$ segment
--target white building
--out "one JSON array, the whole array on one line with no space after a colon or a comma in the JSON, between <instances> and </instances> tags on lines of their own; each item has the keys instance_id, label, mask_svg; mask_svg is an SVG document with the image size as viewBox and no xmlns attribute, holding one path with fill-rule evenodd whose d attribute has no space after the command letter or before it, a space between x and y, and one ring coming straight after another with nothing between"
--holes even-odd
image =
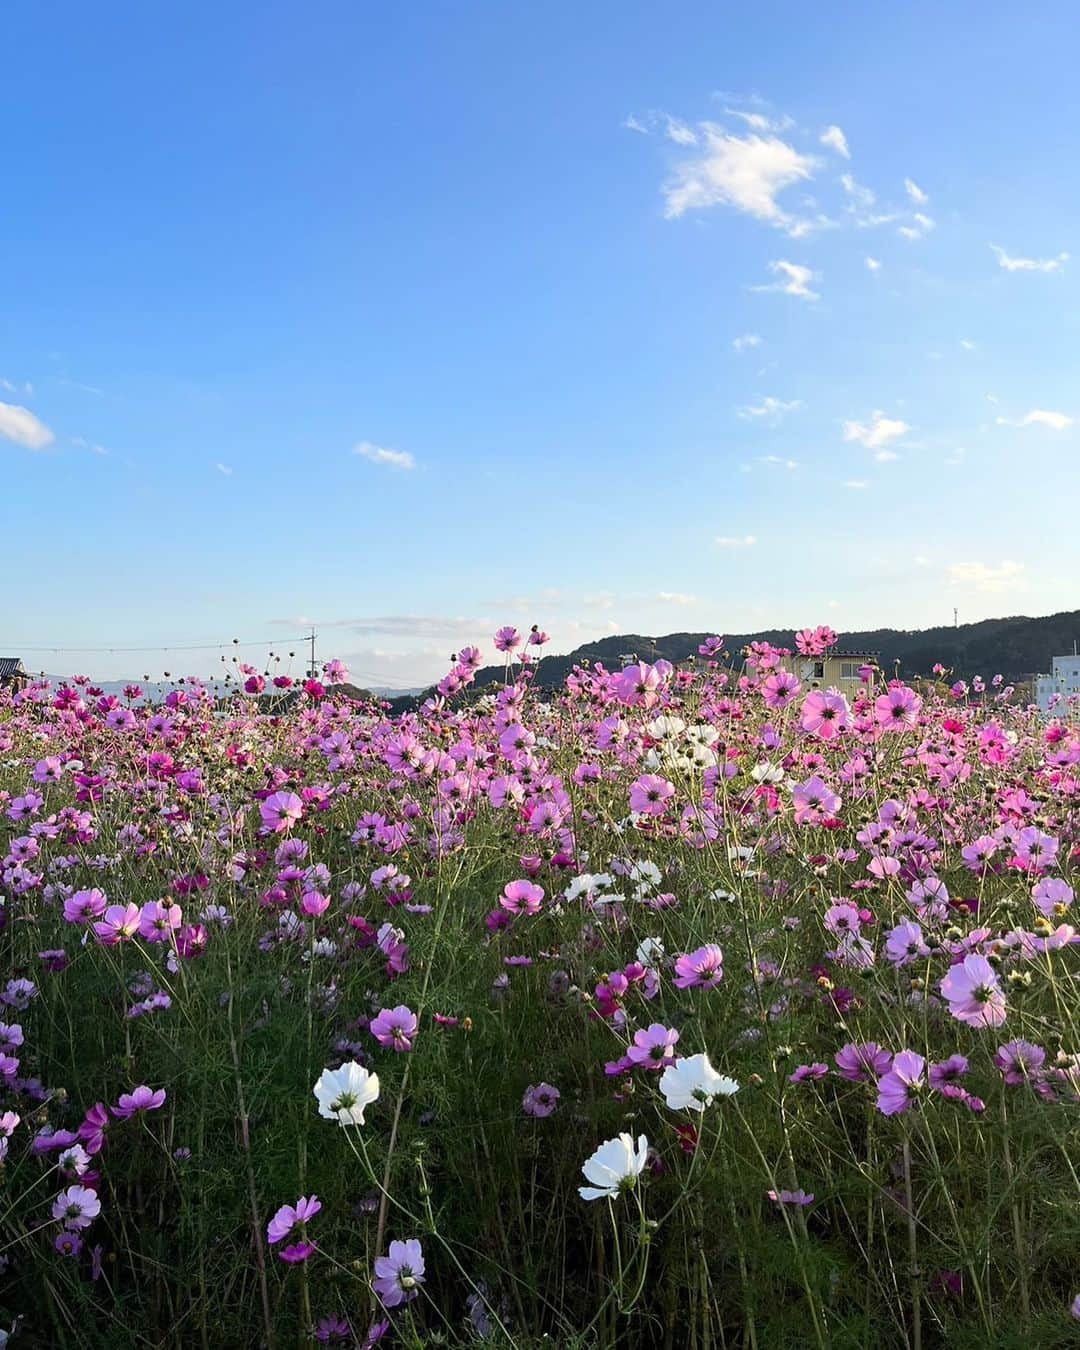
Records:
<instances>
[{"instance_id":1,"label":"white building","mask_svg":"<svg viewBox=\"0 0 1080 1350\"><path fill-rule=\"evenodd\" d=\"M1051 674L1037 676L1035 693L1038 706L1043 712L1064 716L1069 710L1067 701L1072 698L1080 697L1080 655L1075 652L1071 655L1053 657Z\"/></svg>"}]
</instances>

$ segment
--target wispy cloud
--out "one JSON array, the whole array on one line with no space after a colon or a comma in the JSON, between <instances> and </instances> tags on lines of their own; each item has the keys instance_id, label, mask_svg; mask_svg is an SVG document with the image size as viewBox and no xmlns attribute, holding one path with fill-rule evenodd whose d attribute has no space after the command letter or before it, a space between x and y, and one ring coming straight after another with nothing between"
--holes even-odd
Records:
<instances>
[{"instance_id":1,"label":"wispy cloud","mask_svg":"<svg viewBox=\"0 0 1080 1350\"><path fill-rule=\"evenodd\" d=\"M23 397L31 397L33 394L33 385L29 382L13 382L0 377L0 390Z\"/></svg>"},{"instance_id":2,"label":"wispy cloud","mask_svg":"<svg viewBox=\"0 0 1080 1350\"><path fill-rule=\"evenodd\" d=\"M753 334L747 334L734 338L732 345L736 351L742 351L746 349L758 347L762 344L763 340L759 335Z\"/></svg>"},{"instance_id":3,"label":"wispy cloud","mask_svg":"<svg viewBox=\"0 0 1080 1350\"><path fill-rule=\"evenodd\" d=\"M843 440L857 442L870 450L879 450L890 442L902 436L910 430L909 424L899 419L890 419L880 410L875 410L867 423L852 420L843 422ZM890 458L896 457L890 454Z\"/></svg>"},{"instance_id":4,"label":"wispy cloud","mask_svg":"<svg viewBox=\"0 0 1080 1350\"><path fill-rule=\"evenodd\" d=\"M929 197L914 181L909 178L905 178L904 183L905 190L909 198L917 204L924 205L929 201Z\"/></svg>"},{"instance_id":5,"label":"wispy cloud","mask_svg":"<svg viewBox=\"0 0 1080 1350\"><path fill-rule=\"evenodd\" d=\"M19 405L0 402L0 438L4 438L32 451L42 451L54 442L55 438L54 432L27 409Z\"/></svg>"},{"instance_id":6,"label":"wispy cloud","mask_svg":"<svg viewBox=\"0 0 1080 1350\"><path fill-rule=\"evenodd\" d=\"M214 466L215 470L220 474L227 477L232 476L234 471L232 467L226 464L217 461Z\"/></svg>"},{"instance_id":7,"label":"wispy cloud","mask_svg":"<svg viewBox=\"0 0 1080 1350\"><path fill-rule=\"evenodd\" d=\"M871 256L866 256L864 260L866 268L873 273L879 272L882 267L881 261Z\"/></svg>"},{"instance_id":8,"label":"wispy cloud","mask_svg":"<svg viewBox=\"0 0 1080 1350\"><path fill-rule=\"evenodd\" d=\"M786 414L797 409L802 406L801 400L784 401L771 396L765 396L760 404L743 406L737 409L737 415L745 420L762 419L773 425L777 425Z\"/></svg>"},{"instance_id":9,"label":"wispy cloud","mask_svg":"<svg viewBox=\"0 0 1080 1350\"><path fill-rule=\"evenodd\" d=\"M934 220L924 213L917 212L912 216L913 224L899 226L898 231L903 237L913 241L921 239L928 233L937 227Z\"/></svg>"},{"instance_id":10,"label":"wispy cloud","mask_svg":"<svg viewBox=\"0 0 1080 1350\"><path fill-rule=\"evenodd\" d=\"M774 455L759 456L758 462L773 467L782 467L789 471L795 471L799 466L798 461L780 456Z\"/></svg>"},{"instance_id":11,"label":"wispy cloud","mask_svg":"<svg viewBox=\"0 0 1080 1350\"><path fill-rule=\"evenodd\" d=\"M983 592L998 592L1015 589L1022 585L1021 576L1025 569L1024 564L1009 560L1003 560L996 564L986 564L982 562L963 562L951 564L946 570L946 577L951 585L964 586Z\"/></svg>"},{"instance_id":12,"label":"wispy cloud","mask_svg":"<svg viewBox=\"0 0 1080 1350\"><path fill-rule=\"evenodd\" d=\"M92 443L80 436L70 437L70 444L77 449L84 449L94 454L102 457L106 456L110 453L105 446L96 443Z\"/></svg>"},{"instance_id":13,"label":"wispy cloud","mask_svg":"<svg viewBox=\"0 0 1080 1350\"><path fill-rule=\"evenodd\" d=\"M697 603L697 597L691 595L678 592L661 591L656 594L656 598L660 603L673 605L681 607L691 606Z\"/></svg>"},{"instance_id":14,"label":"wispy cloud","mask_svg":"<svg viewBox=\"0 0 1080 1350\"><path fill-rule=\"evenodd\" d=\"M782 279L772 284L755 286L750 289L759 292L779 292L810 301L820 300L820 294L810 289L810 282L817 282L819 275L809 267L784 260L776 260L769 263L770 270Z\"/></svg>"},{"instance_id":15,"label":"wispy cloud","mask_svg":"<svg viewBox=\"0 0 1080 1350\"><path fill-rule=\"evenodd\" d=\"M364 441L353 448L353 453L379 465L384 465L397 470L412 470L415 466L415 460L411 453L380 447L368 441Z\"/></svg>"},{"instance_id":16,"label":"wispy cloud","mask_svg":"<svg viewBox=\"0 0 1080 1350\"><path fill-rule=\"evenodd\" d=\"M1061 252L1055 258L1038 259L1010 256L1003 247L990 243L989 248L996 254L999 266L1005 270L1012 272L1020 271L1050 273L1062 270L1070 256L1068 252Z\"/></svg>"},{"instance_id":17,"label":"wispy cloud","mask_svg":"<svg viewBox=\"0 0 1080 1350\"><path fill-rule=\"evenodd\" d=\"M665 124L665 134L667 138L676 144L686 147L695 145L699 142L696 133L684 122L667 114Z\"/></svg>"},{"instance_id":18,"label":"wispy cloud","mask_svg":"<svg viewBox=\"0 0 1080 1350\"><path fill-rule=\"evenodd\" d=\"M650 134L648 127L641 122L633 114L629 114L622 124L624 128L646 136Z\"/></svg>"},{"instance_id":19,"label":"wispy cloud","mask_svg":"<svg viewBox=\"0 0 1080 1350\"><path fill-rule=\"evenodd\" d=\"M858 183L851 173L843 173L839 180L845 192L851 201L851 209L866 209L874 205L876 198L874 192L868 188Z\"/></svg>"},{"instance_id":20,"label":"wispy cloud","mask_svg":"<svg viewBox=\"0 0 1080 1350\"><path fill-rule=\"evenodd\" d=\"M850 479L843 483L844 487L851 490L863 490L867 488L868 484L867 480Z\"/></svg>"},{"instance_id":21,"label":"wispy cloud","mask_svg":"<svg viewBox=\"0 0 1080 1350\"><path fill-rule=\"evenodd\" d=\"M1020 419L1015 420L999 416L996 420L997 425L1006 425L1016 427L1025 427L1035 425L1041 425L1057 431L1065 430L1073 424L1074 418L1063 413L1051 410L1033 409Z\"/></svg>"},{"instance_id":22,"label":"wispy cloud","mask_svg":"<svg viewBox=\"0 0 1080 1350\"><path fill-rule=\"evenodd\" d=\"M716 536L715 541L716 546L725 549L736 549L755 546L757 542L757 537L751 534L739 537L731 536Z\"/></svg>"},{"instance_id":23,"label":"wispy cloud","mask_svg":"<svg viewBox=\"0 0 1080 1350\"><path fill-rule=\"evenodd\" d=\"M832 149L847 160L851 158L849 146L844 132L838 125L830 125L820 137L820 144Z\"/></svg>"},{"instance_id":24,"label":"wispy cloud","mask_svg":"<svg viewBox=\"0 0 1080 1350\"><path fill-rule=\"evenodd\" d=\"M729 206L777 228L790 228L798 222L779 203L777 198L784 189L811 178L818 165L816 157L802 153L774 134L737 136L716 123L704 122L700 124L700 152L684 160L664 187L665 213L669 218L678 218L687 212L722 205Z\"/></svg>"}]
</instances>

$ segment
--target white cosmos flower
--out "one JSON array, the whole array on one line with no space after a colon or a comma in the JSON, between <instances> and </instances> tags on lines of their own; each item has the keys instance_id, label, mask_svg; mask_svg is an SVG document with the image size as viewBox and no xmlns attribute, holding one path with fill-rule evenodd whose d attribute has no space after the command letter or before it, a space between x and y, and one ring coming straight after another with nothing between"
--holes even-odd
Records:
<instances>
[{"instance_id":1,"label":"white cosmos flower","mask_svg":"<svg viewBox=\"0 0 1080 1350\"><path fill-rule=\"evenodd\" d=\"M771 784L777 784L783 782L786 774L782 768L768 761L761 761L751 771L751 776L754 781L759 783L764 782Z\"/></svg>"},{"instance_id":2,"label":"white cosmos flower","mask_svg":"<svg viewBox=\"0 0 1080 1350\"><path fill-rule=\"evenodd\" d=\"M663 943L658 937L647 937L639 945L636 952L636 959L640 965L654 969L663 959L666 952Z\"/></svg>"},{"instance_id":3,"label":"white cosmos flower","mask_svg":"<svg viewBox=\"0 0 1080 1350\"><path fill-rule=\"evenodd\" d=\"M678 1059L663 1071L659 1085L669 1108L676 1110L691 1110L702 1112L718 1097L729 1096L738 1091L739 1085L731 1078L716 1071L704 1052L689 1057Z\"/></svg>"},{"instance_id":4,"label":"white cosmos flower","mask_svg":"<svg viewBox=\"0 0 1080 1350\"><path fill-rule=\"evenodd\" d=\"M645 1134L640 1135L635 1146L632 1136L625 1131L602 1144L582 1166L583 1175L592 1185L579 1187L579 1193L584 1200L616 1197L623 1189L631 1189L646 1165L649 1145Z\"/></svg>"},{"instance_id":5,"label":"white cosmos flower","mask_svg":"<svg viewBox=\"0 0 1080 1350\"><path fill-rule=\"evenodd\" d=\"M378 1076L367 1071L357 1061L348 1061L336 1070L325 1068L314 1086L313 1092L319 1102L319 1115L325 1118L337 1120L341 1126L364 1123L364 1110L378 1099L380 1089Z\"/></svg>"}]
</instances>

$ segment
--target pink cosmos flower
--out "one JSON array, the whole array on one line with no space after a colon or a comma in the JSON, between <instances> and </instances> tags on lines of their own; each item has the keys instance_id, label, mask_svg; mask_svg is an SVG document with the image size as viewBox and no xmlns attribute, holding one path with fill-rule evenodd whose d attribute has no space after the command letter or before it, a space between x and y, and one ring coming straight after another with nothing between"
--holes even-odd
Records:
<instances>
[{"instance_id":1,"label":"pink cosmos flower","mask_svg":"<svg viewBox=\"0 0 1080 1350\"><path fill-rule=\"evenodd\" d=\"M371 1021L369 1029L382 1046L392 1047L396 1052L406 1052L411 1050L418 1031L419 1023L418 1016L405 1005L399 1005L393 1009L380 1011L376 1017Z\"/></svg>"},{"instance_id":2,"label":"pink cosmos flower","mask_svg":"<svg viewBox=\"0 0 1080 1350\"><path fill-rule=\"evenodd\" d=\"M53 1202L52 1211L53 1218L61 1222L66 1230L73 1231L87 1228L100 1213L101 1204L96 1191L84 1186L73 1185L59 1194Z\"/></svg>"},{"instance_id":3,"label":"pink cosmos flower","mask_svg":"<svg viewBox=\"0 0 1080 1350\"><path fill-rule=\"evenodd\" d=\"M1074 898L1073 888L1061 878L1043 877L1033 888L1032 897L1036 906L1045 917L1050 919L1063 917L1068 908L1072 905Z\"/></svg>"},{"instance_id":4,"label":"pink cosmos flower","mask_svg":"<svg viewBox=\"0 0 1080 1350\"><path fill-rule=\"evenodd\" d=\"M765 680L762 686L762 692L765 703L770 709L780 710L788 706L797 696L801 690L801 683L793 673L785 670L772 672Z\"/></svg>"},{"instance_id":5,"label":"pink cosmos flower","mask_svg":"<svg viewBox=\"0 0 1080 1350\"><path fill-rule=\"evenodd\" d=\"M853 1082L862 1082L877 1079L888 1073L892 1067L893 1057L889 1052L883 1049L875 1042L868 1042L860 1044L849 1043L844 1046L833 1057L841 1077Z\"/></svg>"},{"instance_id":6,"label":"pink cosmos flower","mask_svg":"<svg viewBox=\"0 0 1080 1350\"><path fill-rule=\"evenodd\" d=\"M895 967L900 968L909 964L918 959L929 956L930 950L925 941L921 925L909 920L898 925L889 932L886 942L886 954L888 959Z\"/></svg>"},{"instance_id":7,"label":"pink cosmos flower","mask_svg":"<svg viewBox=\"0 0 1080 1350\"><path fill-rule=\"evenodd\" d=\"M679 1039L679 1031L654 1022L646 1029L637 1031L634 1036L632 1045L628 1048L626 1057L633 1064L653 1070L659 1070L674 1062L675 1056L674 1048Z\"/></svg>"},{"instance_id":8,"label":"pink cosmos flower","mask_svg":"<svg viewBox=\"0 0 1080 1350\"><path fill-rule=\"evenodd\" d=\"M766 1195L769 1200L779 1205L808 1206L814 1202L815 1198L814 1193L807 1193L800 1187L796 1190L767 1190Z\"/></svg>"},{"instance_id":9,"label":"pink cosmos flower","mask_svg":"<svg viewBox=\"0 0 1080 1350\"><path fill-rule=\"evenodd\" d=\"M499 652L510 653L520 646L522 642L521 636L513 626L504 626L497 630L494 636L494 645Z\"/></svg>"},{"instance_id":10,"label":"pink cosmos flower","mask_svg":"<svg viewBox=\"0 0 1080 1350\"><path fill-rule=\"evenodd\" d=\"M303 814L303 801L295 793L279 791L272 794L260 804L260 812L264 829L272 833L285 833L300 820Z\"/></svg>"},{"instance_id":11,"label":"pink cosmos flower","mask_svg":"<svg viewBox=\"0 0 1080 1350\"><path fill-rule=\"evenodd\" d=\"M875 700L875 719L883 728L901 731L917 724L922 705L922 699L911 689L906 686L893 687Z\"/></svg>"},{"instance_id":12,"label":"pink cosmos flower","mask_svg":"<svg viewBox=\"0 0 1080 1350\"><path fill-rule=\"evenodd\" d=\"M959 963L953 966L941 982L940 989L948 1002L951 1014L959 1020L976 1027L998 1027L1005 1021L1007 1012L1005 999L997 973L984 956L970 953Z\"/></svg>"},{"instance_id":13,"label":"pink cosmos flower","mask_svg":"<svg viewBox=\"0 0 1080 1350\"><path fill-rule=\"evenodd\" d=\"M134 902L129 902L125 905L112 905L107 907L101 919L93 924L94 931L102 945L113 946L133 938L139 929L141 910Z\"/></svg>"},{"instance_id":14,"label":"pink cosmos flower","mask_svg":"<svg viewBox=\"0 0 1080 1350\"><path fill-rule=\"evenodd\" d=\"M390 1243L388 1256L375 1259L373 1289L385 1308L392 1308L416 1298L419 1292L418 1285L424 1283L425 1264L420 1243L416 1238L405 1241L394 1241Z\"/></svg>"},{"instance_id":15,"label":"pink cosmos flower","mask_svg":"<svg viewBox=\"0 0 1080 1350\"><path fill-rule=\"evenodd\" d=\"M714 944L707 944L688 954L676 957L674 983L678 988L685 989L697 987L704 988L714 988L723 977L723 953L721 948Z\"/></svg>"},{"instance_id":16,"label":"pink cosmos flower","mask_svg":"<svg viewBox=\"0 0 1080 1350\"><path fill-rule=\"evenodd\" d=\"M827 818L832 817L840 807L842 799L818 775L813 775L806 781L795 786L792 793L793 804L795 808L795 819L797 824L816 824Z\"/></svg>"},{"instance_id":17,"label":"pink cosmos flower","mask_svg":"<svg viewBox=\"0 0 1080 1350\"><path fill-rule=\"evenodd\" d=\"M836 688L824 691L812 690L803 702L800 714L800 725L803 730L824 740L831 740L850 725L851 715L847 699Z\"/></svg>"},{"instance_id":18,"label":"pink cosmos flower","mask_svg":"<svg viewBox=\"0 0 1080 1350\"><path fill-rule=\"evenodd\" d=\"M638 778L630 788L630 808L633 813L659 816L664 814L667 802L675 793L674 784L655 774L646 774Z\"/></svg>"},{"instance_id":19,"label":"pink cosmos flower","mask_svg":"<svg viewBox=\"0 0 1080 1350\"><path fill-rule=\"evenodd\" d=\"M538 1118L545 1118L551 1115L555 1110L561 1095L558 1089L548 1083L542 1082L536 1085L530 1085L523 1096L522 1107L525 1114Z\"/></svg>"},{"instance_id":20,"label":"pink cosmos flower","mask_svg":"<svg viewBox=\"0 0 1080 1350\"><path fill-rule=\"evenodd\" d=\"M182 908L174 902L165 903L156 901L146 902L140 911L139 934L149 942L167 942L182 924Z\"/></svg>"},{"instance_id":21,"label":"pink cosmos flower","mask_svg":"<svg viewBox=\"0 0 1080 1350\"><path fill-rule=\"evenodd\" d=\"M270 1245L276 1245L289 1236L297 1226L303 1225L322 1209L322 1204L316 1196L306 1197L301 1196L295 1205L282 1205L269 1222L267 1228L267 1240Z\"/></svg>"},{"instance_id":22,"label":"pink cosmos flower","mask_svg":"<svg viewBox=\"0 0 1080 1350\"><path fill-rule=\"evenodd\" d=\"M107 898L101 890L95 888L77 891L64 902L64 917L68 922L88 924L97 919L106 911Z\"/></svg>"},{"instance_id":23,"label":"pink cosmos flower","mask_svg":"<svg viewBox=\"0 0 1080 1350\"><path fill-rule=\"evenodd\" d=\"M499 899L499 905L511 915L534 915L540 912L545 893L543 887L524 879L507 883Z\"/></svg>"},{"instance_id":24,"label":"pink cosmos flower","mask_svg":"<svg viewBox=\"0 0 1080 1350\"><path fill-rule=\"evenodd\" d=\"M127 1119L137 1114L160 1109L166 1099L166 1093L164 1089L153 1090L145 1085L140 1085L130 1093L121 1094L112 1113L119 1119Z\"/></svg>"},{"instance_id":25,"label":"pink cosmos flower","mask_svg":"<svg viewBox=\"0 0 1080 1350\"><path fill-rule=\"evenodd\" d=\"M999 1047L994 1056L994 1064L1001 1071L1005 1083L1016 1086L1036 1082L1046 1060L1046 1052L1040 1047L1021 1039L1017 1039Z\"/></svg>"},{"instance_id":26,"label":"pink cosmos flower","mask_svg":"<svg viewBox=\"0 0 1080 1350\"><path fill-rule=\"evenodd\" d=\"M893 1115L907 1112L924 1083L925 1059L912 1051L902 1051L895 1056L890 1071L881 1077L878 1082L877 1108L882 1114Z\"/></svg>"}]
</instances>

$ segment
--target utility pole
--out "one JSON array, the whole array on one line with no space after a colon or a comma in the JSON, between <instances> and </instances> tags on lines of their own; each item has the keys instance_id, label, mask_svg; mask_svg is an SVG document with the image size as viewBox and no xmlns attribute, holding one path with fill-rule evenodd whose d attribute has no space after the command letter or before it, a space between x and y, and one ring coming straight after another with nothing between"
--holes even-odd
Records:
<instances>
[{"instance_id":1,"label":"utility pole","mask_svg":"<svg viewBox=\"0 0 1080 1350\"><path fill-rule=\"evenodd\" d=\"M310 644L310 659L309 678L314 680L317 676L315 649L316 631L313 625L308 640Z\"/></svg>"},{"instance_id":2,"label":"utility pole","mask_svg":"<svg viewBox=\"0 0 1080 1350\"><path fill-rule=\"evenodd\" d=\"M954 628L958 628L958 608L954 606Z\"/></svg>"}]
</instances>

